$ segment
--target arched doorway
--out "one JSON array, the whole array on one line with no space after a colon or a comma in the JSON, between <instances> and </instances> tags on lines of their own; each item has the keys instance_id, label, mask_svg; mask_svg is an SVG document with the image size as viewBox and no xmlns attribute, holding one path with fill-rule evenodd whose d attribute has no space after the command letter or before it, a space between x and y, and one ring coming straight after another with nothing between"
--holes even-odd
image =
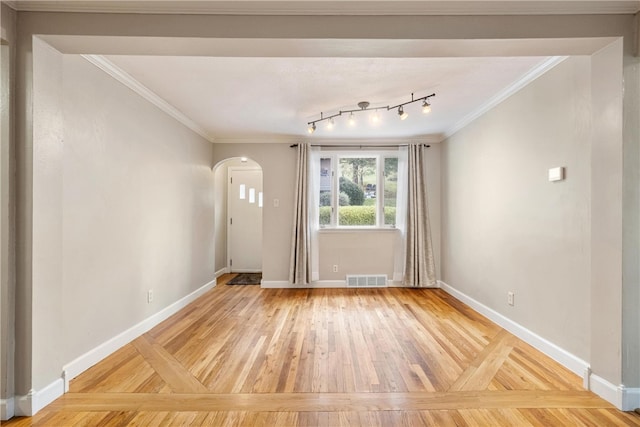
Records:
<instances>
[{"instance_id":1,"label":"arched doorway","mask_svg":"<svg viewBox=\"0 0 640 427\"><path fill-rule=\"evenodd\" d=\"M217 275L229 272L260 272L262 268L262 212L263 208L262 183L262 169L258 163L246 158L230 158L219 163L215 168L215 186L216 190L215 205L215 229L216 269Z\"/></svg>"}]
</instances>

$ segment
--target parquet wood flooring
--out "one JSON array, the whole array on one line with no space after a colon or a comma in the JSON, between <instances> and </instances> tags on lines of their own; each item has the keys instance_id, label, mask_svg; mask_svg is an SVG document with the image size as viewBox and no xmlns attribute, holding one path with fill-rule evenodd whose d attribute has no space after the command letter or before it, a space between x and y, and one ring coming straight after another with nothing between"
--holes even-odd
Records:
<instances>
[{"instance_id":1,"label":"parquet wood flooring","mask_svg":"<svg viewBox=\"0 0 640 427\"><path fill-rule=\"evenodd\" d=\"M621 412L595 395L582 389L580 378L441 290L389 288L375 289L264 289L254 286L221 286L234 275L226 275L218 280L218 286L181 311L72 380L69 392L31 418L14 418L7 426L329 426L491 426L640 425L639 414Z\"/></svg>"}]
</instances>

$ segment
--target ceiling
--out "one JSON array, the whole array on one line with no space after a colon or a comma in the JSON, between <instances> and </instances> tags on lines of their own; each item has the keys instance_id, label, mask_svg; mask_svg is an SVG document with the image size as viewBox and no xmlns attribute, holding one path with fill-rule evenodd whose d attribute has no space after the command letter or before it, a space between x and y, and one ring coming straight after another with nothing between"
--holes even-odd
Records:
<instances>
[{"instance_id":1,"label":"ceiling","mask_svg":"<svg viewBox=\"0 0 640 427\"><path fill-rule=\"evenodd\" d=\"M411 100L412 92L416 98L436 93L431 100L432 112L426 115L421 112L421 102L404 107L409 117L401 122L396 110L380 110L381 122L376 126L369 121L370 113L357 113L355 126L348 126L346 115L336 118L336 125L331 131L319 123L313 138L357 139L361 138L378 139L420 137L439 137L452 129L465 118L481 108L497 94L505 91L549 59L538 57L440 58L307 58L133 56L110 56L106 59L174 107L216 140L285 140L307 135L307 123L338 111L356 109L358 101L369 101L372 107L395 105Z\"/></svg>"},{"instance_id":2,"label":"ceiling","mask_svg":"<svg viewBox=\"0 0 640 427\"><path fill-rule=\"evenodd\" d=\"M172 40L156 38L152 47L148 39L137 42L122 39L51 36L48 41L65 53L87 53L87 44L103 43L99 50L103 56L89 55L85 57L149 99L206 138L217 142L298 140L302 137L339 140L361 139L420 138L436 142L454 132L562 60L536 49L537 41L518 40L487 43L480 40L399 41L291 40L259 39L239 42L229 39ZM59 1L16 0L9 3L18 10L74 12L223 14L420 14L427 15L450 14L551 14L634 13L640 10L640 1L520 0L484 1L480 0L372 1L270 0L122 1L117 0ZM307 123L342 110L356 109L359 101L369 101L372 108L400 104L433 93L432 113L422 115L419 102L407 106L408 118L401 122L396 111L381 110L382 123L373 127L366 113L358 113L355 127L348 126L345 117L338 117L335 128L329 131L321 124L312 136L307 135ZM523 53L513 57L515 42ZM132 45L146 54L126 51ZM546 43L570 43L549 39ZM109 46L122 43L116 50Z\"/></svg>"}]
</instances>

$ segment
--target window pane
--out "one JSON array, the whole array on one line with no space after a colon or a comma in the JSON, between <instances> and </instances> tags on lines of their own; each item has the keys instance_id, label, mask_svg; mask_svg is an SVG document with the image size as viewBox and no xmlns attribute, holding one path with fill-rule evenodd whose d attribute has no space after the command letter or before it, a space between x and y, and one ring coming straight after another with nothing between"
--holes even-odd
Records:
<instances>
[{"instance_id":1,"label":"window pane","mask_svg":"<svg viewBox=\"0 0 640 427\"><path fill-rule=\"evenodd\" d=\"M338 224L341 226L376 226L376 201L377 197L376 188L377 183L376 164L376 158L339 158L339 207Z\"/></svg>"},{"instance_id":2,"label":"window pane","mask_svg":"<svg viewBox=\"0 0 640 427\"><path fill-rule=\"evenodd\" d=\"M319 226L329 226L331 222L332 186L331 171L331 158L322 158L320 161L320 183L319 206Z\"/></svg>"},{"instance_id":3,"label":"window pane","mask_svg":"<svg viewBox=\"0 0 640 427\"><path fill-rule=\"evenodd\" d=\"M384 207L384 225L395 226L396 224L396 208L397 190L398 168L398 157L389 157L384 159Z\"/></svg>"}]
</instances>

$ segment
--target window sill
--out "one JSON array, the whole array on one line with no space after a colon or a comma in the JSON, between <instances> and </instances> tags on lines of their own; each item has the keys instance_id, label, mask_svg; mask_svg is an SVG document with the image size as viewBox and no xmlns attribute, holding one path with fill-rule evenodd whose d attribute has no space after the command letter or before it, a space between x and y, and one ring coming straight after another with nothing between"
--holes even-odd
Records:
<instances>
[{"instance_id":1,"label":"window sill","mask_svg":"<svg viewBox=\"0 0 640 427\"><path fill-rule=\"evenodd\" d=\"M333 227L319 228L318 232L322 234L343 233L348 233L371 232L381 232L385 233L394 232L399 232L399 229L395 227L366 227L362 226L360 227Z\"/></svg>"}]
</instances>

